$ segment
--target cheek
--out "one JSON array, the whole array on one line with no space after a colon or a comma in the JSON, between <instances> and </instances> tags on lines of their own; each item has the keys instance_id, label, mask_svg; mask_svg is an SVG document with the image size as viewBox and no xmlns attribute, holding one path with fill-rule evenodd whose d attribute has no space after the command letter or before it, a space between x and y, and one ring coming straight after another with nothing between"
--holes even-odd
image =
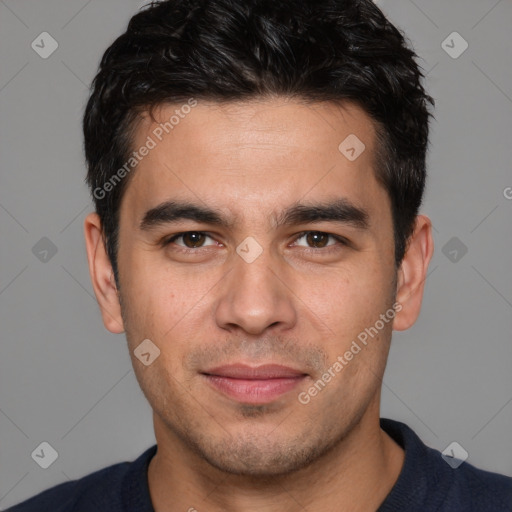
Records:
<instances>
[{"instance_id":1,"label":"cheek","mask_svg":"<svg viewBox=\"0 0 512 512\"><path fill-rule=\"evenodd\" d=\"M390 305L391 299L391 287L389 281L385 276L382 268L367 264L359 268L331 270L323 276L316 275L305 280L299 297L305 297L304 302L313 313L324 322L336 339L343 340L354 337L362 330L374 324L381 314L386 312Z\"/></svg>"},{"instance_id":2,"label":"cheek","mask_svg":"<svg viewBox=\"0 0 512 512\"><path fill-rule=\"evenodd\" d=\"M211 298L211 294L204 294L213 287L218 277L212 274L200 273L192 269L185 270L174 266L173 268L164 262L155 262L149 255L145 257L131 258L130 267L126 266L123 275L127 277L122 281L123 313L128 319L126 331L136 344L138 340L149 338L161 347L161 358L171 352L170 356L177 357L190 346L190 340L198 337L198 329L205 325L203 317L208 314L208 302Z\"/></svg>"}]
</instances>

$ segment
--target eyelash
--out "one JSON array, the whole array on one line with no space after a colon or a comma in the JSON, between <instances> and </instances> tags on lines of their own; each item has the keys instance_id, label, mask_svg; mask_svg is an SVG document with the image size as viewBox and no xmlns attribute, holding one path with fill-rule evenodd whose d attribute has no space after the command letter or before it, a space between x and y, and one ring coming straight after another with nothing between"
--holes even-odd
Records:
<instances>
[{"instance_id":1,"label":"eyelash","mask_svg":"<svg viewBox=\"0 0 512 512\"><path fill-rule=\"evenodd\" d=\"M321 231L310 230L308 231L304 231L298 234L294 241L295 242L298 240L311 233L316 233L326 235L335 240L342 246L349 246L348 240L341 236ZM213 238L208 232L202 231L186 231L171 236L163 240L162 244L164 247L169 245L179 238L180 238L189 233L199 233L213 239ZM302 247L303 250L308 251L317 252L321 249L323 253L338 249L338 244L333 244L325 247L316 248L312 247ZM195 248L188 248L180 246L175 250L179 252L190 253L196 252L200 249L204 249L213 246L203 246Z\"/></svg>"}]
</instances>

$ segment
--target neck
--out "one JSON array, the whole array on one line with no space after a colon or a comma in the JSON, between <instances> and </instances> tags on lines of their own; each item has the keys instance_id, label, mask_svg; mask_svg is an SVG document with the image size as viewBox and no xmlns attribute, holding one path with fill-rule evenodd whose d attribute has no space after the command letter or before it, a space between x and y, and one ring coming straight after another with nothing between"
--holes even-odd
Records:
<instances>
[{"instance_id":1,"label":"neck","mask_svg":"<svg viewBox=\"0 0 512 512\"><path fill-rule=\"evenodd\" d=\"M156 512L194 511L223 512L283 512L298 512L308 508L319 508L327 510L350 510L356 512L368 512L377 510L397 480L404 461L404 450L380 428L378 403L374 403L373 407L369 407L357 425L325 455L299 470L289 474L267 477L228 474L215 468L187 447L162 424L155 415L155 432L158 445L157 453L150 462L148 476L151 498Z\"/></svg>"}]
</instances>

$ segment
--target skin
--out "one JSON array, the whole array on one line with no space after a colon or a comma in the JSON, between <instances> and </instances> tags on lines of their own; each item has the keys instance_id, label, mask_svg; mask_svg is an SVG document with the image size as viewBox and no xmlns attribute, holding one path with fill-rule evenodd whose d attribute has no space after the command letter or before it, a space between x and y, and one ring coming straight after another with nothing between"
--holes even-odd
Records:
<instances>
[{"instance_id":1,"label":"skin","mask_svg":"<svg viewBox=\"0 0 512 512\"><path fill-rule=\"evenodd\" d=\"M158 452L150 463L148 477L151 496L156 512L196 510L200 512L338 510L375 511L393 487L403 466L404 452L379 426L380 392L393 329L409 329L419 315L427 269L433 250L431 221L420 214L399 271L394 267L394 246L390 199L374 174L375 132L371 118L355 104L306 103L280 97L220 105L202 101L141 161L132 175L120 207L119 290L101 239L101 222L94 212L85 219L85 235L92 282L106 329L117 334L125 331L136 376L153 410ZM255 366L266 363L285 364L309 374L299 387L266 404L250 405L224 396L210 386L200 372L218 365L237 362ZM322 203L342 197L368 212L368 230L345 223L324 221L284 226L275 224L281 212L296 203ZM232 223L228 228L190 220L181 220L142 231L139 226L146 211L167 200L183 200L217 210ZM401 310L307 405L299 402L298 393L309 389L365 329L374 324L397 300ZM204 246L180 253L189 237L164 246L160 241L186 231L205 231ZM337 148L349 134L355 134L367 147L355 161L349 161ZM147 367L134 356L133 350L147 337L160 349L160 356ZM264 251L249 264L235 250L250 235ZM133 148L141 147L158 124L146 115L137 128ZM328 236L320 236L320 245L302 234L305 230L345 237L347 246ZM155 112L156 121L168 120L177 107L165 105Z\"/></svg>"}]
</instances>

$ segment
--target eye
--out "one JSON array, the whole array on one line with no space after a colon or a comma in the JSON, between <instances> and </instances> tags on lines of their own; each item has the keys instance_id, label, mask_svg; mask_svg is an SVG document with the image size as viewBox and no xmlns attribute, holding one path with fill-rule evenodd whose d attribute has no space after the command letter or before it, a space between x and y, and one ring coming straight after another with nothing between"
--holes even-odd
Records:
<instances>
[{"instance_id":1,"label":"eye","mask_svg":"<svg viewBox=\"0 0 512 512\"><path fill-rule=\"evenodd\" d=\"M310 248L319 249L330 246L337 245L337 243L341 243L343 245L347 245L347 242L341 237L333 235L328 233L317 231L311 231L303 233L298 237L294 243L294 245L297 245ZM299 243L302 239L306 243ZM328 243L331 241L333 243Z\"/></svg>"},{"instance_id":2,"label":"eye","mask_svg":"<svg viewBox=\"0 0 512 512\"><path fill-rule=\"evenodd\" d=\"M188 249L201 248L201 247L215 245L215 240L213 243L205 245L206 238L212 240L210 236L203 232L197 231L190 231L188 232L181 233L174 235L165 241L165 245L173 243L177 245Z\"/></svg>"}]
</instances>

